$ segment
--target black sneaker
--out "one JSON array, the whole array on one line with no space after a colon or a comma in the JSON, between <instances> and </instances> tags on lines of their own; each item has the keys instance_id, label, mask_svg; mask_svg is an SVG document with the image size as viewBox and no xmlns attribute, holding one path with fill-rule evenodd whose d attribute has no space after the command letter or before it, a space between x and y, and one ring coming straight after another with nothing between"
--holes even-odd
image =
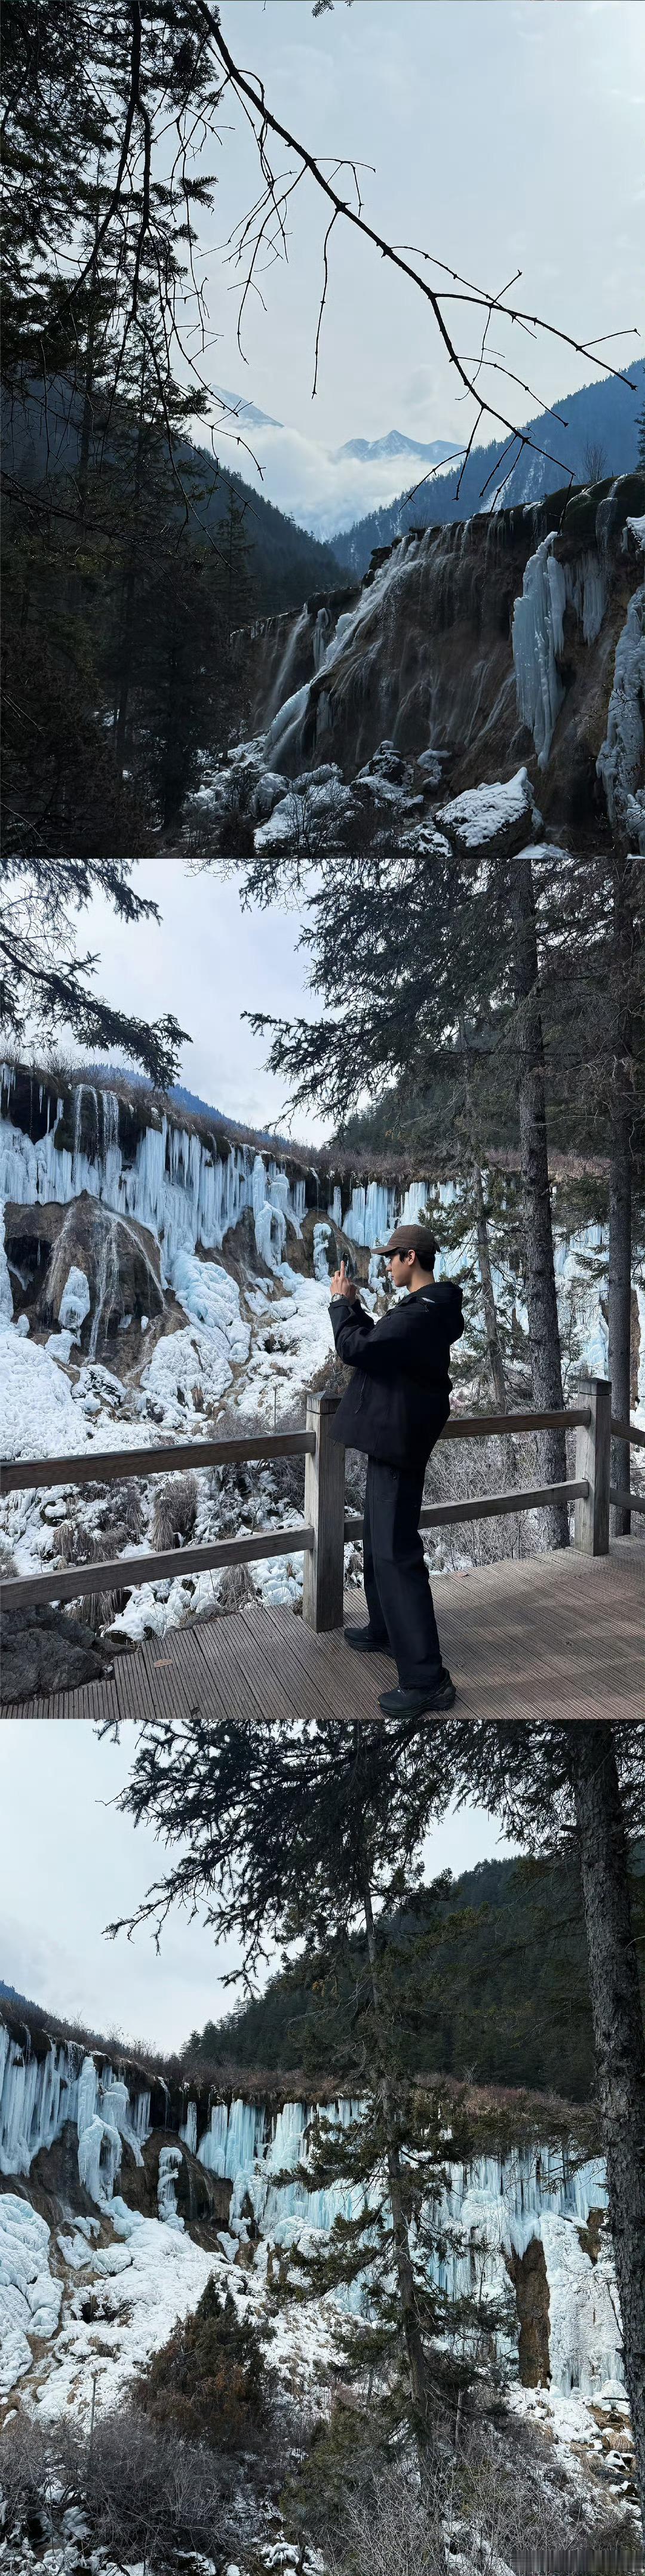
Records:
<instances>
[{"instance_id":1,"label":"black sneaker","mask_svg":"<svg viewBox=\"0 0 645 2576\"><path fill-rule=\"evenodd\" d=\"M427 1713L448 1711L454 1704L456 1697L455 1687L446 1668L442 1667L435 1684L422 1689L397 1689L379 1694L378 1704L383 1713L390 1717L421 1716Z\"/></svg>"},{"instance_id":2,"label":"black sneaker","mask_svg":"<svg viewBox=\"0 0 645 2576\"><path fill-rule=\"evenodd\" d=\"M391 1650L387 1638L383 1643L376 1638L368 1625L361 1627L345 1627L344 1632L345 1642L354 1650L363 1653L379 1653L391 1659Z\"/></svg>"}]
</instances>

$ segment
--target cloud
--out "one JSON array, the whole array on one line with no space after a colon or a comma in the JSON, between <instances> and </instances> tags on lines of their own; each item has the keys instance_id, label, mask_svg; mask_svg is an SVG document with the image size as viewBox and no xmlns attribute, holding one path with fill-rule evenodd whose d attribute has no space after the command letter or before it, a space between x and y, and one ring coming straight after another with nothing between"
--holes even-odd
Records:
<instances>
[{"instance_id":1,"label":"cloud","mask_svg":"<svg viewBox=\"0 0 645 2576\"><path fill-rule=\"evenodd\" d=\"M240 1991L223 1983L227 1970L240 1964L236 1942L217 1943L202 1921L175 1908L163 1932L159 1955L146 1928L132 1940L106 1941L103 1927L112 1916L133 1911L152 1881L164 1873L165 1859L148 1824L136 1827L117 1802L131 1769L136 1729L124 1728L121 1743L96 1736L91 1725L77 1719L63 1724L5 1720L0 1730L0 1781L3 1809L3 1911L0 1915L0 1976L45 2009L132 2044L147 2042L165 2051L180 2047L192 2031L234 2009ZM429 1879L447 1867L456 1874L490 1855L506 1856L517 1846L506 1843L495 1821L479 1808L452 1809L428 1834L424 1857ZM278 1968L278 1956L270 1951L270 1967Z\"/></svg>"},{"instance_id":2,"label":"cloud","mask_svg":"<svg viewBox=\"0 0 645 2576\"><path fill-rule=\"evenodd\" d=\"M250 486L320 539L330 538L373 510L392 501L415 480L415 457L396 457L366 460L334 457L333 452L289 427L253 426L241 432L249 445L240 449L218 429L212 435L223 466L232 466ZM420 434L416 421L409 435Z\"/></svg>"}]
</instances>

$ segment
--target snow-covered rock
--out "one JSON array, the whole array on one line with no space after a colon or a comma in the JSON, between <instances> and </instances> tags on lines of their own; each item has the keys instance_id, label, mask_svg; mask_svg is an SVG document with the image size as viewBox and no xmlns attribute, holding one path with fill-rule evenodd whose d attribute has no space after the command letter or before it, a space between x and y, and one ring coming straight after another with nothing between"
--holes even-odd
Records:
<instances>
[{"instance_id":1,"label":"snow-covered rock","mask_svg":"<svg viewBox=\"0 0 645 2576\"><path fill-rule=\"evenodd\" d=\"M23 1340L10 1328L0 1334L0 1371L3 1399L3 1452L6 1458L14 1459L73 1453L84 1446L84 1435L68 1379L50 1357L47 1349L30 1340Z\"/></svg>"},{"instance_id":2,"label":"snow-covered rock","mask_svg":"<svg viewBox=\"0 0 645 2576\"><path fill-rule=\"evenodd\" d=\"M72 1266L69 1270L61 1298L58 1311L60 1324L63 1329L69 1328L76 1339L85 1317L89 1312L91 1303L89 1283L85 1273L79 1266Z\"/></svg>"},{"instance_id":3,"label":"snow-covered rock","mask_svg":"<svg viewBox=\"0 0 645 2576\"><path fill-rule=\"evenodd\" d=\"M67 1366L70 1360L74 1337L70 1330L60 1330L49 1335L45 1348L47 1353L62 1366Z\"/></svg>"},{"instance_id":4,"label":"snow-covered rock","mask_svg":"<svg viewBox=\"0 0 645 2576\"><path fill-rule=\"evenodd\" d=\"M343 823L348 821L356 807L352 789L342 784L338 771L326 775L322 769L309 775L303 774L297 777L285 796L283 789L281 801L275 804L267 821L260 824L254 835L255 853L269 852L282 853L294 848L315 855L318 848L342 835Z\"/></svg>"},{"instance_id":5,"label":"snow-covered rock","mask_svg":"<svg viewBox=\"0 0 645 2576\"><path fill-rule=\"evenodd\" d=\"M530 824L534 811L532 794L526 768L522 766L509 781L486 784L465 792L441 808L436 819L443 830L461 841L466 848L479 849L517 825Z\"/></svg>"},{"instance_id":6,"label":"snow-covered rock","mask_svg":"<svg viewBox=\"0 0 645 2576\"><path fill-rule=\"evenodd\" d=\"M0 2198L0 2394L4 2396L31 2367L32 2357L29 2335L48 2340L55 2334L58 2325L63 2284L50 2276L48 2258L50 2231L45 2220L24 2200L11 2193L1 2193Z\"/></svg>"}]
</instances>

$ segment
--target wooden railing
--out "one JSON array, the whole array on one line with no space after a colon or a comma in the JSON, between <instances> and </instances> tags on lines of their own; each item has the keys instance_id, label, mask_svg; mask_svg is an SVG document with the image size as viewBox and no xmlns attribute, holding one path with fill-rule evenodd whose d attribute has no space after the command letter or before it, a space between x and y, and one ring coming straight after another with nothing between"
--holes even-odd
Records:
<instances>
[{"instance_id":1,"label":"wooden railing","mask_svg":"<svg viewBox=\"0 0 645 2576\"><path fill-rule=\"evenodd\" d=\"M339 1397L325 1394L309 1394L305 1429L250 1438L190 1442L133 1450L89 1451L80 1456L0 1463L0 1492L146 1477L156 1473L305 1455L304 1527L256 1530L242 1537L59 1568L47 1574L6 1579L1 1589L4 1605L11 1609L42 1601L70 1601L98 1591L121 1591L152 1582L285 1554L304 1555L303 1616L317 1632L343 1625L344 1542L361 1536L362 1520L345 1509L345 1451L330 1435ZM523 1411L501 1415L452 1416L440 1436L443 1441L486 1439L551 1429L576 1430L575 1477L561 1482L430 1505L421 1511L421 1527L439 1527L505 1514L523 1513L550 1504L575 1502L574 1546L593 1555L608 1553L610 1500L643 1511L645 1498L618 1493L610 1484L611 1435L645 1446L645 1433L611 1419L611 1385L595 1378L580 1386L581 1404L556 1413Z\"/></svg>"},{"instance_id":2,"label":"wooden railing","mask_svg":"<svg viewBox=\"0 0 645 2576\"><path fill-rule=\"evenodd\" d=\"M611 1504L628 1513L635 1511L640 1514L645 1511L645 1497L623 1487L617 1487L610 1483L609 1496ZM630 1446L645 1446L645 1432L628 1422L611 1418L611 1437Z\"/></svg>"}]
</instances>

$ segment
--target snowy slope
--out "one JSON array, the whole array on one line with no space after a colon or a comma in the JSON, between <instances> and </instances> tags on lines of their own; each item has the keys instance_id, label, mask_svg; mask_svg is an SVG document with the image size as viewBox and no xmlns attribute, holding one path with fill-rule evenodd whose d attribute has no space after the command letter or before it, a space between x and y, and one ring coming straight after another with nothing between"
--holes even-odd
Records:
<instances>
[{"instance_id":1,"label":"snowy slope","mask_svg":"<svg viewBox=\"0 0 645 2576\"><path fill-rule=\"evenodd\" d=\"M30 2166L64 2133L75 2138L79 2176L96 2214L75 2216L71 2207L54 2227L10 2187L0 2194L0 2402L15 2389L51 2423L68 2410L87 2423L95 2372L99 2413L115 2406L132 2376L166 2340L175 2322L195 2306L211 2273L259 2319L266 2315L267 2280L275 2249L283 2264L293 2246L321 2243L338 2213L352 2214L342 2190L309 2191L305 2177L316 2108L302 2101L213 2100L205 2126L197 2101L187 2101L178 2136L168 2129L158 2153L157 2218L130 2205L123 2142L139 2167L150 2128L150 2091L143 2077L129 2087L115 2066L69 2042L51 2044L46 2056L32 2060L0 2024L0 2166L28 2195ZM470 2284L472 2243L487 2245L481 2283L484 2304L509 2292L509 2266L538 2238L544 2253L550 2380L539 2388L519 2385L517 2326L498 2336L499 2359L519 2408L539 2413L571 2464L573 2445L599 2448L603 2415L626 2420L616 2289L610 2246L601 2221L607 2198L602 2165L533 2141L498 2156L475 2158L468 2174L450 2162L449 2104L445 2105L447 2184L439 2216L446 2238L441 2278L455 2294ZM334 2355L334 2297L310 2307L288 2302L269 2311L273 2325L270 2358L292 2386L306 2385ZM230 2178L230 2219L206 2248L196 2242L176 2207L175 2182L183 2140L209 2173ZM347 2126L357 2107L341 2096L327 2111ZM591 2211L601 2229L592 2261L585 2229ZM412 2260L426 2266L411 2228Z\"/></svg>"}]
</instances>

